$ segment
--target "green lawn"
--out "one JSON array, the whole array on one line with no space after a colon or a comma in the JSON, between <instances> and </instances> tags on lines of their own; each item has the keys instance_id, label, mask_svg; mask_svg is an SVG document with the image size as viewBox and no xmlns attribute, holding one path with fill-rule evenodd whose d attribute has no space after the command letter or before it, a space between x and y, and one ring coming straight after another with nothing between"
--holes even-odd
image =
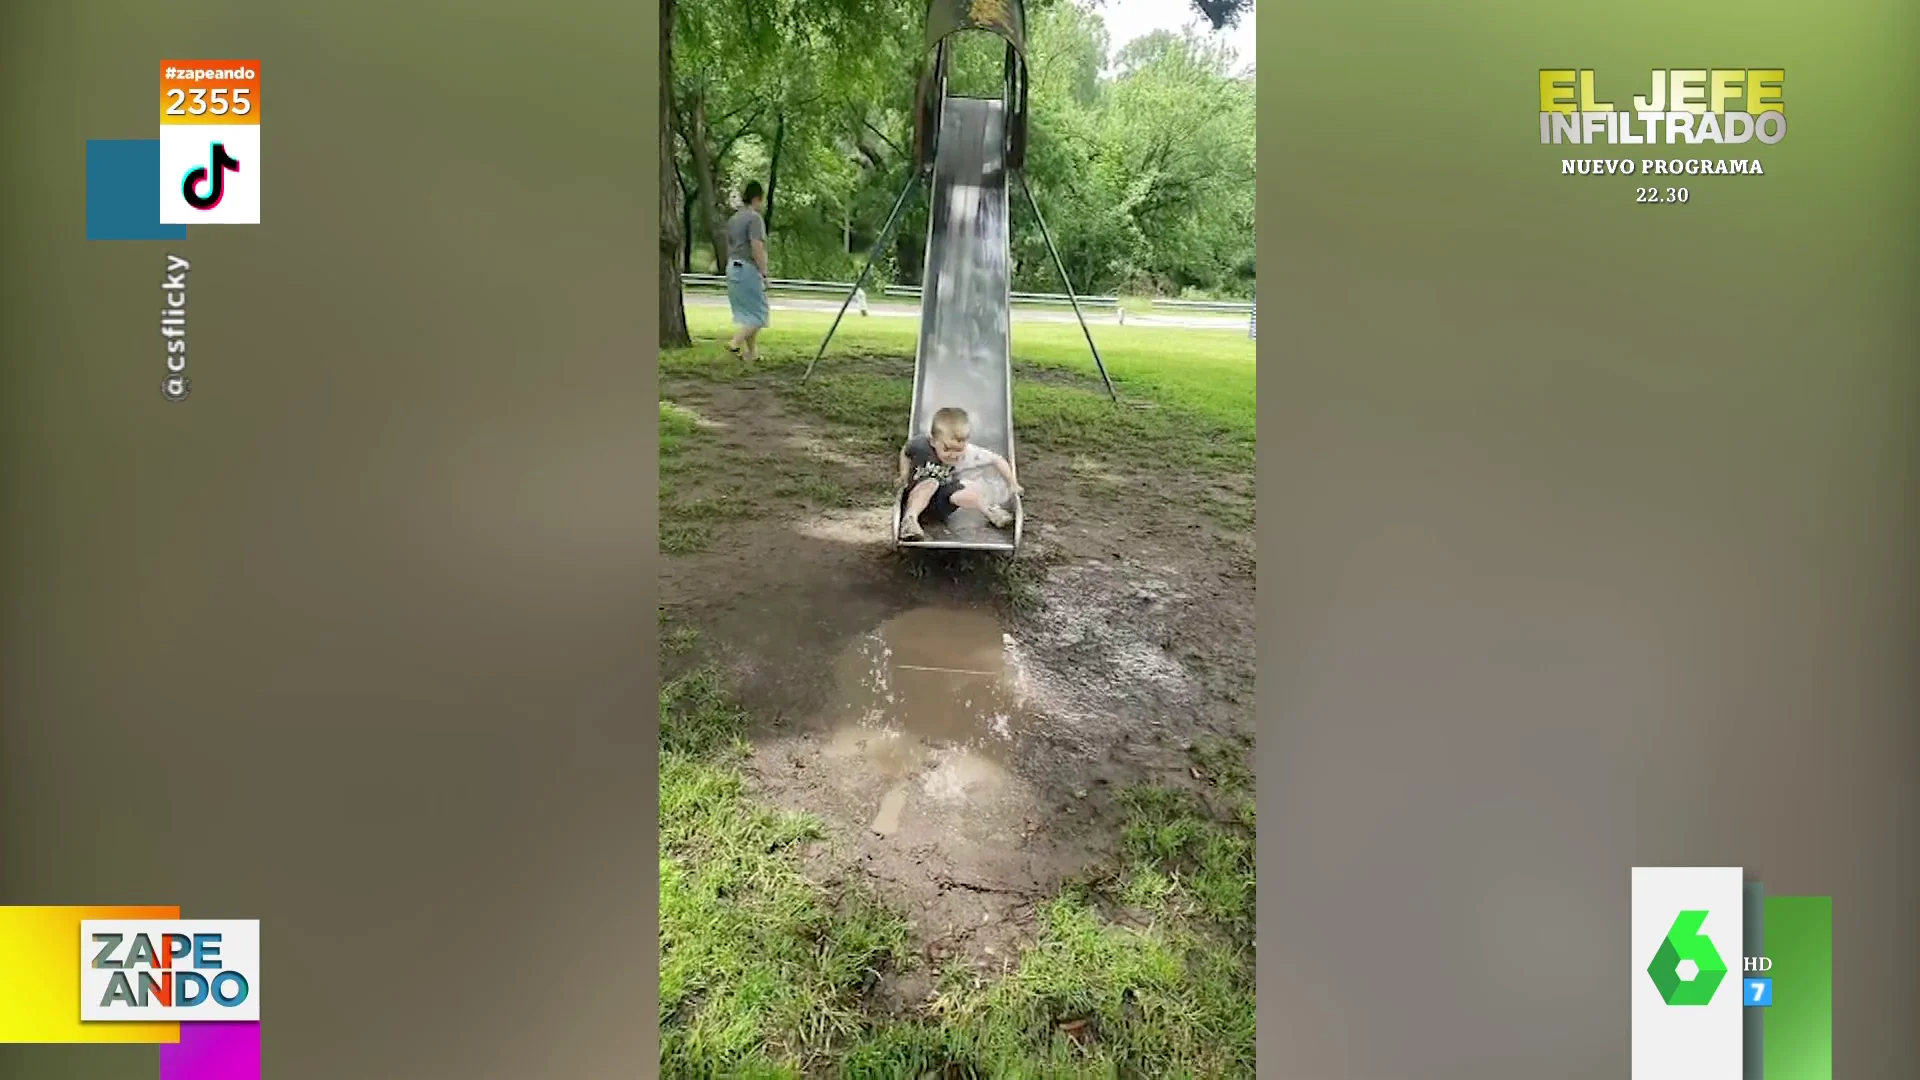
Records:
<instances>
[{"instance_id":1,"label":"green lawn","mask_svg":"<svg viewBox=\"0 0 1920 1080\"><path fill-rule=\"evenodd\" d=\"M822 833L815 821L757 803L741 768L749 722L714 673L698 668L667 683L660 695L661 1034L663 1075L671 1077L1026 1078L1224 1078L1253 1076L1254 801L1245 745L1221 741L1194 745L1191 764L1232 812L1223 819L1186 793L1154 786L1125 792L1121 857L1102 873L1071 883L1041 907L1034 943L1003 975L984 981L963 970L936 972L940 992L923 1014L904 1018L874 1015L866 994L878 974L912 966L917 958L905 920L859 887L825 888L802 872L801 851ZM1095 332L1128 406L1108 406L1077 326L1016 324L1016 416L1023 445L1160 465L1163 479L1252 472L1254 383L1252 344L1236 334L1102 327ZM812 383L800 388L792 378L812 355L831 317L781 312L753 369L724 352L725 310L692 308L695 347L661 355L662 376L718 381L750 378L858 449L889 453L903 434L915 330L912 320L849 317ZM734 501L692 413L661 403L662 552L695 550L728 521ZM865 479L793 477L797 498L828 506L868 498ZM690 664L700 632L661 615L662 663ZM1124 923L1105 914L1125 909L1136 917ZM1251 519L1250 506L1221 510Z\"/></svg>"},{"instance_id":2,"label":"green lawn","mask_svg":"<svg viewBox=\"0 0 1920 1080\"><path fill-rule=\"evenodd\" d=\"M1230 474L1244 480L1245 498L1222 500L1218 492L1199 495L1220 522L1242 530L1252 525L1251 489L1255 436L1255 345L1240 332L1104 326L1092 331L1124 403L1117 409L1109 402L1078 325L1015 323L1013 334L1015 361L1015 423L1020 449L1108 467L1126 475L1149 462L1164 490L1207 492L1206 481ZM847 317L807 385L797 381L833 319L825 314L781 312L762 338L762 352L753 370L720 347L730 332L724 308L694 307L687 309L695 347L661 355L661 375L724 379L776 373L779 391L807 411L862 438L859 451L883 456L898 448L910 406L912 360L917 340L917 319Z\"/></svg>"},{"instance_id":3,"label":"green lawn","mask_svg":"<svg viewBox=\"0 0 1920 1080\"><path fill-rule=\"evenodd\" d=\"M1209 402L1222 390L1221 407L1230 414L1252 409L1255 344L1242 329L1203 329L1101 324L1090 327L1110 372L1117 380L1136 380L1145 390L1160 386L1185 404ZM1011 327L1017 361L1096 376L1096 369L1078 323L1015 321ZM862 317L851 311L840 323L822 368L829 371L834 357L846 353L878 353L911 359L918 336L918 319L891 317ZM773 314L773 323L761 339L805 352L801 364L813 355L833 318L827 313L782 310ZM697 344L721 340L732 332L725 307L697 304L686 309L690 328Z\"/></svg>"}]
</instances>

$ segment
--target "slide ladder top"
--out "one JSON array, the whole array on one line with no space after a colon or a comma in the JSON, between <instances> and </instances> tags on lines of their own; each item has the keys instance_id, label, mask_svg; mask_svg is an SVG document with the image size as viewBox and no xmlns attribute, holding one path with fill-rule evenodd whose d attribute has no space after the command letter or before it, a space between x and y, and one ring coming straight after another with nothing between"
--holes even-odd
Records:
<instances>
[{"instance_id":1,"label":"slide ladder top","mask_svg":"<svg viewBox=\"0 0 1920 1080\"><path fill-rule=\"evenodd\" d=\"M968 29L990 32L1006 40L1019 55L1024 64L1027 43L1024 4L1021 0L930 0L925 21L926 45L930 52L954 33Z\"/></svg>"}]
</instances>

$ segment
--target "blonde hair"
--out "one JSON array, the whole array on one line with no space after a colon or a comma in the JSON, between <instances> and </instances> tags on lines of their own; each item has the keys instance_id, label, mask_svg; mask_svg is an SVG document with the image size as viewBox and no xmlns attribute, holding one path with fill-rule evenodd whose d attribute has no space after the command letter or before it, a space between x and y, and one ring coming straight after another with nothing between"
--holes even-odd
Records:
<instances>
[{"instance_id":1,"label":"blonde hair","mask_svg":"<svg viewBox=\"0 0 1920 1080\"><path fill-rule=\"evenodd\" d=\"M970 419L965 410L953 406L937 410L933 415L930 426L930 433L934 436L946 435L953 438L964 439L970 434Z\"/></svg>"}]
</instances>

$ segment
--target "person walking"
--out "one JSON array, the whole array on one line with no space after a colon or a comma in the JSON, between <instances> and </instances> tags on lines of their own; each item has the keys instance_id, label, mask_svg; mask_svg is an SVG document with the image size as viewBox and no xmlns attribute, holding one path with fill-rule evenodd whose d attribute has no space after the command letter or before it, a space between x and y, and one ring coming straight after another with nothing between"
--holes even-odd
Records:
<instances>
[{"instance_id":1,"label":"person walking","mask_svg":"<svg viewBox=\"0 0 1920 1080\"><path fill-rule=\"evenodd\" d=\"M769 323L767 288L769 277L765 222L761 211L764 204L764 190L757 180L747 182L742 192L742 205L726 223L727 253L726 277L728 299L735 330L727 348L751 362L757 357L757 336Z\"/></svg>"}]
</instances>

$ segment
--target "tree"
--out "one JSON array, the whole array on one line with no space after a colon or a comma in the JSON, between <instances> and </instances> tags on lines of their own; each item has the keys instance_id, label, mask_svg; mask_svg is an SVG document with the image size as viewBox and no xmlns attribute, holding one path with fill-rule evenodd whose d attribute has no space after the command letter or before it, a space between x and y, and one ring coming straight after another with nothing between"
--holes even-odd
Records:
<instances>
[{"instance_id":1,"label":"tree","mask_svg":"<svg viewBox=\"0 0 1920 1080\"><path fill-rule=\"evenodd\" d=\"M675 167L662 167L663 259L677 252L684 272L724 255L723 225L733 192L750 177L764 183L776 274L850 281L912 170L913 90L927 59L923 4L880 0L674 0L670 86L663 113ZM1031 132L1026 169L1076 291L1103 292L1132 288L1246 295L1252 288L1254 134L1252 78L1235 71L1221 40L1209 33L1152 36L1114 54L1097 0L1027 0ZM955 39L951 90L998 96L1004 43L982 31ZM1015 288L1055 292L1061 285L1032 218L1016 195L1012 224ZM890 281L919 281L926 237L926 199L910 199L877 271ZM1230 25L1252 10L1251 0L1182 0L1217 26Z\"/></svg>"},{"instance_id":2,"label":"tree","mask_svg":"<svg viewBox=\"0 0 1920 1080\"><path fill-rule=\"evenodd\" d=\"M684 309L680 257L686 239L682 226L681 194L676 163L672 94L672 33L676 0L662 0L659 49L660 72L659 101L660 200L659 279L660 347L687 347L691 342Z\"/></svg>"},{"instance_id":3,"label":"tree","mask_svg":"<svg viewBox=\"0 0 1920 1080\"><path fill-rule=\"evenodd\" d=\"M724 179L721 165L732 146L745 134L755 118L750 116L718 144L709 119L709 90L703 84L688 91L685 96L679 132L689 151L693 175L696 216L704 229L711 248L715 274L724 272L727 248Z\"/></svg>"},{"instance_id":4,"label":"tree","mask_svg":"<svg viewBox=\"0 0 1920 1080\"><path fill-rule=\"evenodd\" d=\"M892 0L677 0L674 91L688 245L712 249L716 264L724 258L723 224L734 192L748 179L759 179L768 193L764 215L773 238L770 254L782 271L846 274L847 250L869 179L862 175L856 147L873 125L891 132L895 111L904 118L913 80L900 76L907 52L917 60L923 51L920 11Z\"/></svg>"},{"instance_id":5,"label":"tree","mask_svg":"<svg viewBox=\"0 0 1920 1080\"><path fill-rule=\"evenodd\" d=\"M1221 289L1232 277L1237 254L1250 248L1255 178L1254 97L1251 80L1230 76L1233 56L1223 43L1190 33L1177 36L1160 32L1133 41L1115 57L1120 73L1107 96L1101 145L1127 165L1121 197L1141 234L1149 239L1148 259L1139 269L1173 288Z\"/></svg>"},{"instance_id":6,"label":"tree","mask_svg":"<svg viewBox=\"0 0 1920 1080\"><path fill-rule=\"evenodd\" d=\"M686 149L693 204L692 218L711 249L714 273L723 272L726 252L725 226L728 195L725 162L735 143L748 134L766 106L756 91L777 62L780 6L788 0L677 0L673 30L679 65L672 78L676 131Z\"/></svg>"},{"instance_id":7,"label":"tree","mask_svg":"<svg viewBox=\"0 0 1920 1080\"><path fill-rule=\"evenodd\" d=\"M1193 8L1210 22L1213 29L1217 30L1236 25L1243 14L1253 9L1254 0L1191 0Z\"/></svg>"},{"instance_id":8,"label":"tree","mask_svg":"<svg viewBox=\"0 0 1920 1080\"><path fill-rule=\"evenodd\" d=\"M1251 78L1232 75L1233 58L1224 43L1207 34L1155 34L1134 40L1112 57L1114 74L1107 77L1109 48L1104 25L1092 8L1061 3L1030 21L1033 84L1028 178L1044 209L1074 288L1092 293L1130 288L1239 294L1250 291L1254 176L1254 100ZM1036 225L1016 214L1013 242L1017 288L1052 292L1061 287Z\"/></svg>"}]
</instances>

